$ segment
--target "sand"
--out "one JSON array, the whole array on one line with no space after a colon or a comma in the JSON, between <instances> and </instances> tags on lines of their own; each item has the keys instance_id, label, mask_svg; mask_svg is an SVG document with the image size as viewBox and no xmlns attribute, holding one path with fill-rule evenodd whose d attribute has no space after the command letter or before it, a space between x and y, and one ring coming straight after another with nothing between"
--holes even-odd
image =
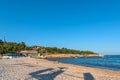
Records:
<instances>
[{"instance_id":1,"label":"sand","mask_svg":"<svg viewBox=\"0 0 120 80\"><path fill-rule=\"evenodd\" d=\"M13 59L0 59L0 80L120 80L120 71L105 70L103 69L93 68L81 66L74 65L70 64L66 64L50 61L43 59L27 58L15 58Z\"/></svg>"}]
</instances>

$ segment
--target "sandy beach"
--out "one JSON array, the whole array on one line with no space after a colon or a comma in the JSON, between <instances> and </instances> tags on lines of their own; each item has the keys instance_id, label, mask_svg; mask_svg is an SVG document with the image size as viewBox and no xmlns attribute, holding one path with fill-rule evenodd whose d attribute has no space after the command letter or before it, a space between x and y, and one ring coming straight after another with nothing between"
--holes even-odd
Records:
<instances>
[{"instance_id":1,"label":"sandy beach","mask_svg":"<svg viewBox=\"0 0 120 80\"><path fill-rule=\"evenodd\" d=\"M74 65L69 64L65 64L56 62L50 61L43 59L27 58L15 58L13 59L0 59L0 80L120 80L120 71L116 71L100 69L87 67Z\"/></svg>"}]
</instances>

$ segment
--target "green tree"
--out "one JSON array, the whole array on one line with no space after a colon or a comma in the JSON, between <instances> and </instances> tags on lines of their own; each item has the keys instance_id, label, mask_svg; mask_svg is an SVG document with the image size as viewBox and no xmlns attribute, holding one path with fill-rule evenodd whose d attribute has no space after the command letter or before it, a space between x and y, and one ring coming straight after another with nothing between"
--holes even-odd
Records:
<instances>
[{"instance_id":1,"label":"green tree","mask_svg":"<svg viewBox=\"0 0 120 80\"><path fill-rule=\"evenodd\" d=\"M4 55L3 54L3 43L4 43L1 39L0 42L0 54Z\"/></svg>"}]
</instances>

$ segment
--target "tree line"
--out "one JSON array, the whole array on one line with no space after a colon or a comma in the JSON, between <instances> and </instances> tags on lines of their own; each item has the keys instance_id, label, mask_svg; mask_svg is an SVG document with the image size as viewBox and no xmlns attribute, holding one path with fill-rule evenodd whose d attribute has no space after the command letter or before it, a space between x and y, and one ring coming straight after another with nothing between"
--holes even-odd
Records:
<instances>
[{"instance_id":1,"label":"tree line","mask_svg":"<svg viewBox=\"0 0 120 80\"><path fill-rule=\"evenodd\" d=\"M14 42L3 42L1 39L0 42L0 54L13 53L20 52L18 51L25 50L26 46L27 45L23 42L18 43Z\"/></svg>"},{"instance_id":2,"label":"tree line","mask_svg":"<svg viewBox=\"0 0 120 80\"><path fill-rule=\"evenodd\" d=\"M39 52L37 53L46 54L80 54L84 55L91 54L96 54L96 53L89 51L83 51L70 49L64 48L50 47L44 47L36 49L37 46L28 46L24 43L26 42L15 43L17 42L3 42L1 39L0 42L0 54L3 54L1 55L8 53L18 53L22 50L36 50Z\"/></svg>"},{"instance_id":3,"label":"tree line","mask_svg":"<svg viewBox=\"0 0 120 80\"><path fill-rule=\"evenodd\" d=\"M94 54L98 54L91 51L84 51L71 49L64 48L50 47L44 47L44 50L47 50L42 52L45 53L46 53L46 52L50 54L79 54L83 55Z\"/></svg>"},{"instance_id":4,"label":"tree line","mask_svg":"<svg viewBox=\"0 0 120 80\"><path fill-rule=\"evenodd\" d=\"M39 49L38 48L38 53L45 54L79 54L84 55L93 54L97 54L97 53L90 51L84 51L71 49L64 48L50 47L43 47Z\"/></svg>"}]
</instances>

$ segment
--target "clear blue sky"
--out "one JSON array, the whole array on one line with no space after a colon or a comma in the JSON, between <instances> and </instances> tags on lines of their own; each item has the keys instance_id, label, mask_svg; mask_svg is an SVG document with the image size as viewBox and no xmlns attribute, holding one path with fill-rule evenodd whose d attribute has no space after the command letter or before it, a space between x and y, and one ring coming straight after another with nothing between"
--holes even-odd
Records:
<instances>
[{"instance_id":1,"label":"clear blue sky","mask_svg":"<svg viewBox=\"0 0 120 80\"><path fill-rule=\"evenodd\" d=\"M3 38L4 33L6 33L6 40L9 41L21 42L22 41L26 42L27 45L33 45L52 46L63 47L82 50L88 50L101 53L106 53L108 54L114 52L120 52L120 0L0 0L0 39L4 39Z\"/></svg>"}]
</instances>

